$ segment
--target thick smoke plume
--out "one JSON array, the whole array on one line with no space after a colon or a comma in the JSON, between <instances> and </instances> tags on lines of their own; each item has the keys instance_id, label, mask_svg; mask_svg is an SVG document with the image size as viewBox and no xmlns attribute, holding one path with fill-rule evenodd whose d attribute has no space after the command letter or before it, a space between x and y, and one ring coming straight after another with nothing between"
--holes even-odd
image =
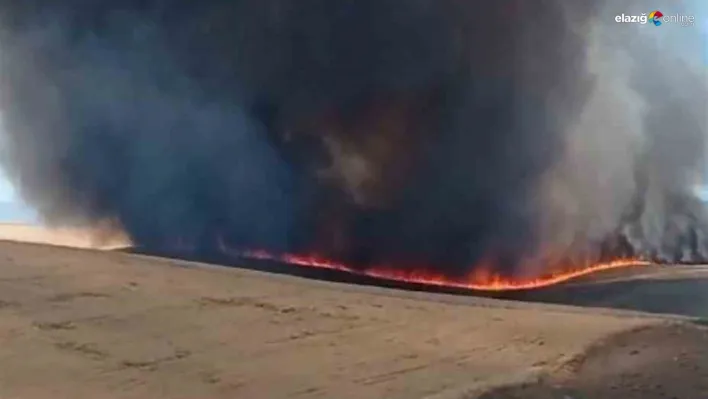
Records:
<instances>
[{"instance_id":1,"label":"thick smoke plume","mask_svg":"<svg viewBox=\"0 0 708 399\"><path fill-rule=\"evenodd\" d=\"M0 9L0 108L3 117L5 165L25 196L52 224L109 225L124 230L135 244L149 251L185 250L210 254L224 247L320 254L360 266L434 267L454 277L483 262L494 264L503 273L530 273L568 261L586 262L627 255L667 261L701 262L707 258L707 211L692 193L706 153L706 77L681 58L664 54L649 25L615 24L614 15L633 10L598 1L344 0L74 1L26 0L3 3ZM637 13L651 11L640 4L632 4Z\"/></svg>"}]
</instances>

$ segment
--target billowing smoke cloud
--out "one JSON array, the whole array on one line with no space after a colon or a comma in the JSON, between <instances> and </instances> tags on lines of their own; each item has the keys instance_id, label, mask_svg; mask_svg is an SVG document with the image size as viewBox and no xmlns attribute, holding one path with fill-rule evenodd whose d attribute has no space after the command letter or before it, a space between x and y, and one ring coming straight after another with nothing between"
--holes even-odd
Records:
<instances>
[{"instance_id":1,"label":"billowing smoke cloud","mask_svg":"<svg viewBox=\"0 0 708 399\"><path fill-rule=\"evenodd\" d=\"M505 272L527 272L568 260L589 261L620 256L639 256L672 261L703 261L706 255L706 211L692 193L697 173L706 166L705 77L677 56L660 56L661 45L642 31L656 26L615 24L614 15L624 11L598 1L313 0L299 1L53 1L28 0L0 8L0 107L5 125L4 162L25 196L53 224L111 225L125 230L135 244L152 251L187 249L199 254L217 251L222 247L321 254L361 266L386 263L400 267L435 267L453 276L466 272L484 259Z\"/></svg>"}]
</instances>

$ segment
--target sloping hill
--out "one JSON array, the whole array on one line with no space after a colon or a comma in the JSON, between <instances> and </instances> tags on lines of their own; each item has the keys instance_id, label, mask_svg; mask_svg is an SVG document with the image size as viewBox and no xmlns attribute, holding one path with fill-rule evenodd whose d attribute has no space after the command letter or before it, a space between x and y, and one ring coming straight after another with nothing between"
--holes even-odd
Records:
<instances>
[{"instance_id":1,"label":"sloping hill","mask_svg":"<svg viewBox=\"0 0 708 399\"><path fill-rule=\"evenodd\" d=\"M129 245L127 239L119 235L104 235L93 233L80 229L63 228L51 229L35 224L13 223L0 223L0 240L19 242L46 244L50 245L76 248L103 249L115 249L124 248Z\"/></svg>"},{"instance_id":2,"label":"sloping hill","mask_svg":"<svg viewBox=\"0 0 708 399\"><path fill-rule=\"evenodd\" d=\"M680 387L677 398L694 399L704 397L699 377L708 374L708 356L693 356L708 348L708 337L699 326L634 313L421 293L331 283L134 255L5 242L0 244L0 395L5 398L343 398L468 398L482 396L486 398L543 397L569 392L604 395L605 380L624 374L634 379L613 380L613 396L573 396L579 398L633 397L622 395L638 392L651 399ZM540 384L494 390L495 386L540 380Z\"/></svg>"}]
</instances>

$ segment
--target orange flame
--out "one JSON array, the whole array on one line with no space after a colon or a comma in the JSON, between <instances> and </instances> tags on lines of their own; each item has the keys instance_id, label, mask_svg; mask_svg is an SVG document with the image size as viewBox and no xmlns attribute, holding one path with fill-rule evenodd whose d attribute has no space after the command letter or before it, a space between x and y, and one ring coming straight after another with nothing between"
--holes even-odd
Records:
<instances>
[{"instance_id":1,"label":"orange flame","mask_svg":"<svg viewBox=\"0 0 708 399\"><path fill-rule=\"evenodd\" d=\"M343 264L324 259L317 256L305 256L288 254L280 255L274 255L264 251L250 251L245 256L254 259L278 261L300 266L340 271L387 280L442 287L458 288L479 291L513 291L535 289L551 286L584 276L599 272L636 266L647 266L650 262L633 259L620 259L610 262L594 264L588 267L554 272L539 277L519 280L499 275L484 269L479 270L460 280L455 280L438 273L419 270L401 270L383 267L376 267L364 270L353 269Z\"/></svg>"}]
</instances>

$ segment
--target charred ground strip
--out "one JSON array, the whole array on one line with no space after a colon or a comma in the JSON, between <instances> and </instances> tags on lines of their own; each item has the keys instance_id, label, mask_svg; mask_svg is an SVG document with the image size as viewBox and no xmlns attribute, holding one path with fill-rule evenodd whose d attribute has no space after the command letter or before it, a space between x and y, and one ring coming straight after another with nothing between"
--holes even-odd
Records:
<instances>
[{"instance_id":1,"label":"charred ground strip","mask_svg":"<svg viewBox=\"0 0 708 399\"><path fill-rule=\"evenodd\" d=\"M489 291L440 286L379 278L335 270L298 266L273 260L239 259L222 255L208 257L191 255L187 253L178 254L173 252L160 254L167 257L184 260L202 262L236 268L323 281L384 288L421 293L453 295L452 301L464 303L464 297L480 297L525 302L534 302L595 308L609 308L670 315L674 314L698 318L708 318L708 303L705 303L702 293L708 288L708 277L694 277L665 279L635 279L630 277L634 274L640 274L646 267L625 269L618 271L586 276L578 280L573 280L557 285L539 288L504 291ZM612 275L629 277L612 279L607 277ZM140 254L140 250L132 248L129 252ZM155 255L151 251L146 255Z\"/></svg>"}]
</instances>

